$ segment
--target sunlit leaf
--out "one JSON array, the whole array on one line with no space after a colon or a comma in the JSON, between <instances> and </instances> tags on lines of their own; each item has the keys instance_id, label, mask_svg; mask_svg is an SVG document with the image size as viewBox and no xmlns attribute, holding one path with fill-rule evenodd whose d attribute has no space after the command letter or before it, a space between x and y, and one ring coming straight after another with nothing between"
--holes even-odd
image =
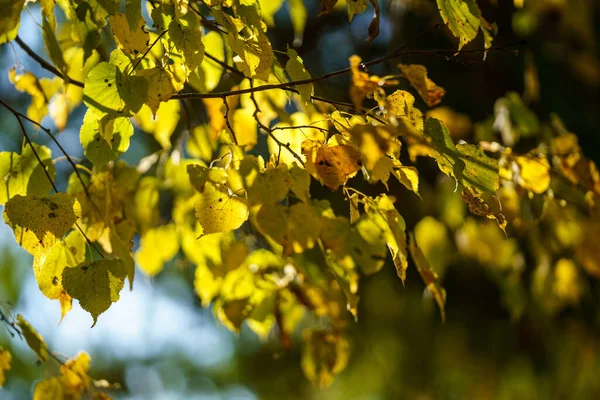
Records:
<instances>
[{"instance_id":1,"label":"sunlit leaf","mask_svg":"<svg viewBox=\"0 0 600 400\"><path fill-rule=\"evenodd\" d=\"M132 54L137 56L139 53L143 53L148 46L149 42L149 35L144 29L144 21L142 18L138 19L137 24L133 29L131 26L129 20L125 14L117 13L109 18L110 25L118 47L127 53Z\"/></svg>"},{"instance_id":2,"label":"sunlit leaf","mask_svg":"<svg viewBox=\"0 0 600 400\"><path fill-rule=\"evenodd\" d=\"M90 109L86 112L80 132L80 142L83 147L85 156L99 169L104 168L108 163L117 159L129 148L130 143L130 139L134 132L133 126L128 118L123 117L119 117L112 119L107 116L99 119L96 113Z\"/></svg>"},{"instance_id":3,"label":"sunlit leaf","mask_svg":"<svg viewBox=\"0 0 600 400\"><path fill-rule=\"evenodd\" d=\"M34 389L33 400L60 399L64 399L64 392L63 385L61 379L57 378L48 378L40 381L36 384Z\"/></svg>"},{"instance_id":4,"label":"sunlit leaf","mask_svg":"<svg viewBox=\"0 0 600 400\"><path fill-rule=\"evenodd\" d=\"M91 357L85 352L80 352L75 359L68 360L60 367L61 379L65 396L70 396L70 398L80 398L85 389L90 385L90 377L87 375L91 361Z\"/></svg>"},{"instance_id":5,"label":"sunlit leaf","mask_svg":"<svg viewBox=\"0 0 600 400\"><path fill-rule=\"evenodd\" d=\"M356 148L346 145L329 146L307 141L303 143L302 153L307 157L307 163L306 168L310 172L325 185L334 190L341 186L362 167L361 154Z\"/></svg>"},{"instance_id":6,"label":"sunlit leaf","mask_svg":"<svg viewBox=\"0 0 600 400\"><path fill-rule=\"evenodd\" d=\"M286 70L290 76L292 80L297 81L309 79L312 78L304 66L304 62L300 57L295 50L288 48L287 52L289 59L286 64ZM299 85L298 90L303 101L305 105L311 102L311 97L314 93L314 88L312 84L307 84L303 85Z\"/></svg>"},{"instance_id":7,"label":"sunlit leaf","mask_svg":"<svg viewBox=\"0 0 600 400\"><path fill-rule=\"evenodd\" d=\"M437 0L437 4L444 23L448 26L455 37L459 38L459 50L466 44L475 38L480 27L480 17L481 13L475 0Z\"/></svg>"},{"instance_id":8,"label":"sunlit leaf","mask_svg":"<svg viewBox=\"0 0 600 400\"><path fill-rule=\"evenodd\" d=\"M200 194L195 204L196 216L203 229L204 234L232 231L240 227L248 218L249 213L247 203L243 198L233 194L229 194L227 188L219 188L212 184L208 183Z\"/></svg>"},{"instance_id":9,"label":"sunlit leaf","mask_svg":"<svg viewBox=\"0 0 600 400\"><path fill-rule=\"evenodd\" d=\"M5 350L1 345L0 347L0 388L2 387L5 381L5 372L11 369L11 359L12 361L11 353L7 350Z\"/></svg>"},{"instance_id":10,"label":"sunlit leaf","mask_svg":"<svg viewBox=\"0 0 600 400\"><path fill-rule=\"evenodd\" d=\"M440 284L437 272L432 269L416 241L413 234L409 232L409 248L411 256L420 275L427 288L435 300L440 310L442 321L445 321L445 314L446 292L444 288Z\"/></svg>"},{"instance_id":11,"label":"sunlit leaf","mask_svg":"<svg viewBox=\"0 0 600 400\"><path fill-rule=\"evenodd\" d=\"M414 64L410 65L406 64L399 64L398 67L409 82L417 91L421 97L429 107L433 107L441 102L445 94L445 90L434 83L427 75L427 69L423 66Z\"/></svg>"},{"instance_id":12,"label":"sunlit leaf","mask_svg":"<svg viewBox=\"0 0 600 400\"><path fill-rule=\"evenodd\" d=\"M29 195L45 196L52 188L52 183L47 179L44 168L52 180L55 178L56 172L52 159L50 149L44 146L33 144L33 148L29 145L24 146L21 154L10 152L0 152L0 197L0 204L5 204L8 200L16 195ZM42 162L41 166L36 155L36 154Z\"/></svg>"},{"instance_id":13,"label":"sunlit leaf","mask_svg":"<svg viewBox=\"0 0 600 400\"><path fill-rule=\"evenodd\" d=\"M165 263L172 259L177 253L179 249L179 239L176 227L173 223L147 230L141 238L140 247L136 252L135 258L141 270L151 277L159 273L163 268Z\"/></svg>"}]
</instances>

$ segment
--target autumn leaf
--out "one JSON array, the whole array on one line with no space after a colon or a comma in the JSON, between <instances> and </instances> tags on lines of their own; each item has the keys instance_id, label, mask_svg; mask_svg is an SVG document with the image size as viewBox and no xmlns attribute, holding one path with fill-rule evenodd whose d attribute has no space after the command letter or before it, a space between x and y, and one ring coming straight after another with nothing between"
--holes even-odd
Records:
<instances>
[{"instance_id":1,"label":"autumn leaf","mask_svg":"<svg viewBox=\"0 0 600 400\"><path fill-rule=\"evenodd\" d=\"M17 317L17 322L20 329L24 337L27 344L38 356L41 361L47 361L49 356L47 345L44 341L40 334L34 329L32 325L19 314Z\"/></svg>"},{"instance_id":2,"label":"autumn leaf","mask_svg":"<svg viewBox=\"0 0 600 400\"><path fill-rule=\"evenodd\" d=\"M78 300L82 308L90 313L94 322L92 326L96 324L99 315L106 311L112 303L119 300L119 293L123 287L125 278L127 274L125 269L121 261L117 259L111 260L106 258L102 260L82 263L75 267L71 268L66 268L63 272L62 282L67 293L73 298Z\"/></svg>"},{"instance_id":3,"label":"autumn leaf","mask_svg":"<svg viewBox=\"0 0 600 400\"><path fill-rule=\"evenodd\" d=\"M415 65L399 64L398 67L409 82L417 91L421 97L429 107L433 107L441 102L445 94L445 90L434 83L427 75L427 69L421 65Z\"/></svg>"},{"instance_id":4,"label":"autumn leaf","mask_svg":"<svg viewBox=\"0 0 600 400\"><path fill-rule=\"evenodd\" d=\"M11 369L11 359L12 361L11 353L7 350L5 350L1 345L0 347L0 388L2 387L5 381L5 372Z\"/></svg>"},{"instance_id":5,"label":"autumn leaf","mask_svg":"<svg viewBox=\"0 0 600 400\"><path fill-rule=\"evenodd\" d=\"M227 188L220 188L211 183L207 183L203 191L199 196L195 204L196 216L203 229L203 234L210 234L235 230L241 226L248 218L249 213L246 201L241 197L228 193Z\"/></svg>"},{"instance_id":6,"label":"autumn leaf","mask_svg":"<svg viewBox=\"0 0 600 400\"><path fill-rule=\"evenodd\" d=\"M305 342L301 361L302 369L307 378L313 382L318 388L326 388L332 384L336 375L343 371L346 367L348 362L350 349L348 341L336 333L324 331L309 330L304 333L303 338Z\"/></svg>"}]
</instances>

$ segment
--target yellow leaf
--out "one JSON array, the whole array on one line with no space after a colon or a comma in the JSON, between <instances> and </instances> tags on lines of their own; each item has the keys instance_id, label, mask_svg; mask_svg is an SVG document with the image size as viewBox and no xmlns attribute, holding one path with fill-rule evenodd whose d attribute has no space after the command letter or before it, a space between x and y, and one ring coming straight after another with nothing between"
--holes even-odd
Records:
<instances>
[{"instance_id":1,"label":"yellow leaf","mask_svg":"<svg viewBox=\"0 0 600 400\"><path fill-rule=\"evenodd\" d=\"M323 145L317 143L305 141L303 144L302 153L307 157L306 169L325 185L334 190L341 186L362 167L361 154L356 148L348 145L339 145L335 146Z\"/></svg>"},{"instance_id":2,"label":"yellow leaf","mask_svg":"<svg viewBox=\"0 0 600 400\"><path fill-rule=\"evenodd\" d=\"M554 272L555 278L553 290L556 296L561 300L574 305L579 303L582 293L582 289L579 281L578 270L574 262L570 259L562 258L556 263Z\"/></svg>"},{"instance_id":3,"label":"yellow leaf","mask_svg":"<svg viewBox=\"0 0 600 400\"><path fill-rule=\"evenodd\" d=\"M16 195L33 195L44 196L52 189L52 185L47 178L44 169L53 180L55 178L56 172L52 159L50 149L44 146L33 144L33 148L29 145L23 146L21 155L11 152L0 152L0 204L4 204L11 198ZM39 164L38 157L42 160L43 165Z\"/></svg>"},{"instance_id":4,"label":"yellow leaf","mask_svg":"<svg viewBox=\"0 0 600 400\"><path fill-rule=\"evenodd\" d=\"M176 226L172 224L161 226L147 230L144 235L142 235L139 249L136 251L135 258L141 270L151 277L159 273L163 268L165 263L172 259L177 253L179 249L179 239Z\"/></svg>"},{"instance_id":5,"label":"yellow leaf","mask_svg":"<svg viewBox=\"0 0 600 400\"><path fill-rule=\"evenodd\" d=\"M195 204L196 216L205 233L203 234L208 234L231 231L237 229L248 219L249 211L246 201L242 198L235 195L229 194L227 188L219 188L208 182L203 191L199 196Z\"/></svg>"},{"instance_id":6,"label":"yellow leaf","mask_svg":"<svg viewBox=\"0 0 600 400\"><path fill-rule=\"evenodd\" d=\"M281 164L276 167L269 165L264 171L260 171L260 165L258 165L254 157L248 156L241 162L239 171L243 179L247 194L248 202L250 205L261 204L268 204L273 205L278 203L287 197L288 191L291 185L291 178L286 164Z\"/></svg>"},{"instance_id":7,"label":"yellow leaf","mask_svg":"<svg viewBox=\"0 0 600 400\"><path fill-rule=\"evenodd\" d=\"M64 399L64 393L62 381L60 378L48 378L40 381L36 384L34 389L33 400L41 400L60 399Z\"/></svg>"},{"instance_id":8,"label":"yellow leaf","mask_svg":"<svg viewBox=\"0 0 600 400\"><path fill-rule=\"evenodd\" d=\"M198 68L201 64L204 56L204 46L198 18L195 13L191 12L186 14L181 18L175 19L170 23L168 28L171 41L178 50L183 54L185 67L186 65L187 75Z\"/></svg>"},{"instance_id":9,"label":"yellow leaf","mask_svg":"<svg viewBox=\"0 0 600 400\"><path fill-rule=\"evenodd\" d=\"M63 285L68 294L72 297L78 300L82 308L90 313L94 321L93 327L96 324L98 316L108 309L112 303L118 301L119 297L119 293L123 287L125 278L127 273L121 261L117 259L112 260L105 258L101 260L83 263L73 268L66 268L63 272Z\"/></svg>"},{"instance_id":10,"label":"yellow leaf","mask_svg":"<svg viewBox=\"0 0 600 400\"><path fill-rule=\"evenodd\" d=\"M295 50L288 48L287 53L289 58L286 64L286 70L290 76L293 81L297 81L304 80L312 78L306 69L302 60ZM314 93L314 88L312 84L305 84L303 85L299 85L297 88L300 94L302 100L305 105L311 103L311 98Z\"/></svg>"},{"instance_id":11,"label":"yellow leaf","mask_svg":"<svg viewBox=\"0 0 600 400\"><path fill-rule=\"evenodd\" d=\"M535 193L540 194L545 192L550 187L550 176L549 172L550 168L548 161L544 156L532 158L521 156L517 156L516 162L520 169L518 181L522 187Z\"/></svg>"},{"instance_id":12,"label":"yellow leaf","mask_svg":"<svg viewBox=\"0 0 600 400\"><path fill-rule=\"evenodd\" d=\"M179 101L172 100L165 102L161 102L155 115L154 116L149 106L143 105L139 112L135 115L134 120L141 129L152 135L161 146L165 149L171 149L171 137L176 128L180 118L180 105Z\"/></svg>"},{"instance_id":13,"label":"yellow leaf","mask_svg":"<svg viewBox=\"0 0 600 400\"><path fill-rule=\"evenodd\" d=\"M332 384L336 375L343 371L346 367L348 362L350 349L348 341L338 333L324 331L310 330L306 330L303 335L304 343L301 362L302 369L306 377L319 388L326 388Z\"/></svg>"},{"instance_id":14,"label":"yellow leaf","mask_svg":"<svg viewBox=\"0 0 600 400\"><path fill-rule=\"evenodd\" d=\"M135 272L135 265L132 250L133 244L132 242L135 231L135 226L130 220L123 220L115 224L110 224L110 242L112 249L111 253L122 261L126 271L130 285L130 289L132 291Z\"/></svg>"},{"instance_id":15,"label":"yellow leaf","mask_svg":"<svg viewBox=\"0 0 600 400\"><path fill-rule=\"evenodd\" d=\"M58 91L60 87L59 80L44 78L39 79L30 72L26 71L22 74L17 75L16 68L13 67L9 72L9 79L15 86L17 90L28 93L33 98L27 110L27 116L40 124L43 118L48 114L48 105L49 101Z\"/></svg>"},{"instance_id":16,"label":"yellow leaf","mask_svg":"<svg viewBox=\"0 0 600 400\"><path fill-rule=\"evenodd\" d=\"M24 196L18 195L12 198L5 204L4 219L7 224L13 228L16 240L26 250L35 257L41 257L47 255L55 243L63 237L76 221L80 213L80 205L74 197L63 193L58 193L50 196L40 197L32 195Z\"/></svg>"},{"instance_id":17,"label":"yellow leaf","mask_svg":"<svg viewBox=\"0 0 600 400\"><path fill-rule=\"evenodd\" d=\"M57 242L51 249L47 257L39 257L34 259L34 271L37 282L41 292L50 299L57 299L66 301L64 289L62 283L62 278L63 270L68 267L73 267L79 264L85 260L86 242L82 234L77 230L72 230L64 240ZM63 310L63 318L68 310Z\"/></svg>"},{"instance_id":18,"label":"yellow leaf","mask_svg":"<svg viewBox=\"0 0 600 400\"><path fill-rule=\"evenodd\" d=\"M398 275L404 284L406 277L406 270L408 266L406 244L406 237L405 233L406 225L404 220L398 212L393 204L395 199L386 195L379 195L372 204L370 201L365 204L365 209L379 227L383 232L383 236L390 252Z\"/></svg>"},{"instance_id":19,"label":"yellow leaf","mask_svg":"<svg viewBox=\"0 0 600 400\"><path fill-rule=\"evenodd\" d=\"M476 215L483 216L490 219L495 219L501 229L505 232L507 221L504 215L498 212L493 211L485 202L477 192L469 188L464 188L461 193L462 197L464 201L467 205L470 212Z\"/></svg>"},{"instance_id":20,"label":"yellow leaf","mask_svg":"<svg viewBox=\"0 0 600 400\"><path fill-rule=\"evenodd\" d=\"M396 118L402 119L408 122L415 128L420 131L424 130L423 116L420 110L414 107L415 98L410 93L402 90L398 90L387 97L387 105L388 113Z\"/></svg>"},{"instance_id":21,"label":"yellow leaf","mask_svg":"<svg viewBox=\"0 0 600 400\"><path fill-rule=\"evenodd\" d=\"M413 234L409 232L409 248L411 256L420 275L427 288L435 300L440 310L442 321L445 322L445 314L446 292L439 283L438 274L431 267L416 241Z\"/></svg>"},{"instance_id":22,"label":"yellow leaf","mask_svg":"<svg viewBox=\"0 0 600 400\"><path fill-rule=\"evenodd\" d=\"M270 236L273 240L283 246L285 255L304 252L305 250L313 248L320 234L321 224L320 216L311 204L303 203L298 203L288 208L280 205L264 205L259 211L256 217L257 223L262 233Z\"/></svg>"},{"instance_id":23,"label":"yellow leaf","mask_svg":"<svg viewBox=\"0 0 600 400\"><path fill-rule=\"evenodd\" d=\"M33 350L38 356L41 361L48 361L49 354L47 346L40 334L33 328L31 324L27 321L19 314L17 317L17 322L26 341L31 350Z\"/></svg>"},{"instance_id":24,"label":"yellow leaf","mask_svg":"<svg viewBox=\"0 0 600 400\"><path fill-rule=\"evenodd\" d=\"M248 151L252 149L257 143L257 122L253 115L253 110L243 108L241 109L236 109L231 117L232 121L232 126L237 140L237 144L245 150Z\"/></svg>"},{"instance_id":25,"label":"yellow leaf","mask_svg":"<svg viewBox=\"0 0 600 400\"><path fill-rule=\"evenodd\" d=\"M144 19L138 19L138 25L132 30L125 14L117 13L109 17L110 25L118 47L127 53L137 56L139 53L143 53L149 44L149 35L144 29Z\"/></svg>"},{"instance_id":26,"label":"yellow leaf","mask_svg":"<svg viewBox=\"0 0 600 400\"><path fill-rule=\"evenodd\" d=\"M4 349L1 345L0 348L0 388L2 387L5 381L5 372L11 369L11 361L12 359L11 354L8 350L4 350Z\"/></svg>"},{"instance_id":27,"label":"yellow leaf","mask_svg":"<svg viewBox=\"0 0 600 400\"><path fill-rule=\"evenodd\" d=\"M55 95L49 105L49 112L52 119L58 131L62 131L66 126L68 118L69 109L68 98L66 94L60 93Z\"/></svg>"},{"instance_id":28,"label":"yellow leaf","mask_svg":"<svg viewBox=\"0 0 600 400\"><path fill-rule=\"evenodd\" d=\"M445 94L445 90L434 83L427 75L427 70L424 66L415 64L410 65L404 64L399 64L398 67L409 82L417 91L429 107L432 107L440 103Z\"/></svg>"},{"instance_id":29,"label":"yellow leaf","mask_svg":"<svg viewBox=\"0 0 600 400\"><path fill-rule=\"evenodd\" d=\"M68 360L65 364L60 367L61 377L65 396L69 396L74 399L80 398L83 392L90 385L90 379L87 374L91 362L91 358L86 352L80 352L75 359Z\"/></svg>"},{"instance_id":30,"label":"yellow leaf","mask_svg":"<svg viewBox=\"0 0 600 400\"><path fill-rule=\"evenodd\" d=\"M354 55L350 57L350 64L352 83L350 90L350 96L357 111L361 109L364 99L371 96L375 96L375 98L379 103L385 96L385 92L382 86L396 84L398 81L390 80L374 75L370 76L368 73L361 70L361 57Z\"/></svg>"},{"instance_id":31,"label":"yellow leaf","mask_svg":"<svg viewBox=\"0 0 600 400\"><path fill-rule=\"evenodd\" d=\"M290 190L301 200L305 202L310 202L310 174L304 169L295 164L293 164L289 171L291 181L290 182Z\"/></svg>"},{"instance_id":32,"label":"yellow leaf","mask_svg":"<svg viewBox=\"0 0 600 400\"><path fill-rule=\"evenodd\" d=\"M172 81L173 77L168 71L161 68L151 68L149 69L145 69L137 72L136 76L145 78L147 85L146 101L145 102L149 107L155 116L159 108L161 102L167 102L175 92L175 89Z\"/></svg>"}]
</instances>

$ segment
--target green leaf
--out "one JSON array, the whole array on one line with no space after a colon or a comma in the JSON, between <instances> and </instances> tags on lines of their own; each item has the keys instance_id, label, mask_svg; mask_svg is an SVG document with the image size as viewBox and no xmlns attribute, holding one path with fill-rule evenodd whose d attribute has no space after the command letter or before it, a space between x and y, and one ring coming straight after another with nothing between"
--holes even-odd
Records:
<instances>
[{"instance_id":1,"label":"green leaf","mask_svg":"<svg viewBox=\"0 0 600 400\"><path fill-rule=\"evenodd\" d=\"M304 65L303 61L294 49L288 48L287 53L289 58L285 67L292 80L296 81L310 79L311 77ZM303 102L306 105L311 102L311 98L314 93L314 89L313 84L304 84L297 87Z\"/></svg>"},{"instance_id":2,"label":"green leaf","mask_svg":"<svg viewBox=\"0 0 600 400\"><path fill-rule=\"evenodd\" d=\"M134 132L134 130L129 118L122 117L112 118L108 116L101 118L89 108L84 118L80 133L80 141L83 147L86 158L92 162L96 168L100 169L104 168L107 164L119 158L129 147L130 143L130 139Z\"/></svg>"},{"instance_id":3,"label":"green leaf","mask_svg":"<svg viewBox=\"0 0 600 400\"><path fill-rule=\"evenodd\" d=\"M455 146L447 129L441 121L434 118L428 118L424 137L426 141L409 146L409 153L412 159L419 155L426 155L435 159L441 171L455 179L458 183L467 188L471 188L480 193L488 192L494 194L499 185L499 172L498 161L487 156L479 146L468 144L461 144Z\"/></svg>"},{"instance_id":4,"label":"green leaf","mask_svg":"<svg viewBox=\"0 0 600 400\"><path fill-rule=\"evenodd\" d=\"M21 154L10 152L0 152L0 182L0 204L5 204L7 200L16 195L30 195L45 196L52 188L52 184L48 179L44 171L44 168L52 180L55 178L56 172L52 159L50 149L41 145L33 144L33 148L29 145L24 146ZM41 159L43 165L40 164L35 154Z\"/></svg>"},{"instance_id":5,"label":"green leaf","mask_svg":"<svg viewBox=\"0 0 600 400\"><path fill-rule=\"evenodd\" d=\"M112 249L112 254L119 258L122 261L125 268L130 285L130 290L132 290L135 273L135 264L132 252L133 243L132 243L135 230L132 222L128 220L124 220L116 224L111 224L110 229L110 241Z\"/></svg>"},{"instance_id":6,"label":"green leaf","mask_svg":"<svg viewBox=\"0 0 600 400\"><path fill-rule=\"evenodd\" d=\"M26 341L31 350L33 350L38 356L41 361L47 361L49 356L48 348L41 335L35 330L31 324L22 317L19 313L17 316L17 322Z\"/></svg>"},{"instance_id":7,"label":"green leaf","mask_svg":"<svg viewBox=\"0 0 600 400\"><path fill-rule=\"evenodd\" d=\"M25 3L25 0L0 0L0 8L3 11L0 17L0 44L11 41L17 36L18 28L19 30L20 16L21 12Z\"/></svg>"},{"instance_id":8,"label":"green leaf","mask_svg":"<svg viewBox=\"0 0 600 400\"><path fill-rule=\"evenodd\" d=\"M47 51L51 59L56 67L64 74L66 74L68 70L68 67L64 59L63 52L60 47L54 32L53 28L46 18L43 18L42 32L45 45Z\"/></svg>"},{"instance_id":9,"label":"green leaf","mask_svg":"<svg viewBox=\"0 0 600 400\"><path fill-rule=\"evenodd\" d=\"M475 1L476 0L437 0L437 4L444 23L448 26L455 37L459 38L459 50L466 44L475 38L480 27L480 17L481 13Z\"/></svg>"},{"instance_id":10,"label":"green leaf","mask_svg":"<svg viewBox=\"0 0 600 400\"><path fill-rule=\"evenodd\" d=\"M80 213L80 205L74 197L63 193L59 193L48 196L40 197L33 195L22 196L17 194L6 203L4 213L4 220L14 231L16 240L21 246L35 257L47 255L54 244L68 232L76 221Z\"/></svg>"},{"instance_id":11,"label":"green leaf","mask_svg":"<svg viewBox=\"0 0 600 400\"><path fill-rule=\"evenodd\" d=\"M119 300L119 294L124 284L124 280L127 274L125 269L121 261L117 259L110 260L105 258L101 260L83 263L73 268L68 268L63 271L63 285L68 294L73 298L78 300L82 308L90 313L94 321L93 327L96 324L98 316L107 310L112 303Z\"/></svg>"},{"instance_id":12,"label":"green leaf","mask_svg":"<svg viewBox=\"0 0 600 400\"><path fill-rule=\"evenodd\" d=\"M113 63L101 62L92 69L85 80L85 86L83 91L84 97L84 102L100 119L106 115L117 116L125 116L132 112L138 112L146 98L148 84L147 80L134 77L130 78L126 75Z\"/></svg>"}]
</instances>

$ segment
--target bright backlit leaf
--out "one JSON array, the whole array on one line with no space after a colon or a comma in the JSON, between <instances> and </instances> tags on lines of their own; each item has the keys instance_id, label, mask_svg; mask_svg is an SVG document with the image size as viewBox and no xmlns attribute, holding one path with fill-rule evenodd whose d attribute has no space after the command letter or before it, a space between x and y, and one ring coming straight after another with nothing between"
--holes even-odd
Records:
<instances>
[{"instance_id":1,"label":"bright backlit leaf","mask_svg":"<svg viewBox=\"0 0 600 400\"><path fill-rule=\"evenodd\" d=\"M140 248L136 251L135 258L137 263L142 271L151 277L159 273L163 268L165 263L172 259L177 253L179 249L179 239L176 227L173 223L166 225L150 229L141 237Z\"/></svg>"},{"instance_id":2,"label":"bright backlit leaf","mask_svg":"<svg viewBox=\"0 0 600 400\"><path fill-rule=\"evenodd\" d=\"M138 21L137 25L132 29L126 15L117 12L115 15L109 17L109 20L111 28L116 40L117 46L125 52L136 56L141 53L143 53L149 44L149 35L144 29L144 21L141 17Z\"/></svg>"},{"instance_id":3,"label":"bright backlit leaf","mask_svg":"<svg viewBox=\"0 0 600 400\"><path fill-rule=\"evenodd\" d=\"M5 381L5 372L11 369L11 359L12 361L11 353L0 346L0 388L2 387Z\"/></svg>"},{"instance_id":4,"label":"bright backlit leaf","mask_svg":"<svg viewBox=\"0 0 600 400\"><path fill-rule=\"evenodd\" d=\"M129 147L130 143L130 139L134 132L133 126L128 118L123 117L119 117L112 119L107 116L101 119L90 109L86 112L80 132L80 141L84 149L84 154L97 168L102 169L110 162L115 160L121 156Z\"/></svg>"},{"instance_id":5,"label":"bright backlit leaf","mask_svg":"<svg viewBox=\"0 0 600 400\"><path fill-rule=\"evenodd\" d=\"M429 107L433 107L441 102L445 94L445 90L434 83L427 75L427 70L424 66L415 64L411 65L403 64L399 64L398 66L404 76L417 91L421 97Z\"/></svg>"},{"instance_id":6,"label":"bright backlit leaf","mask_svg":"<svg viewBox=\"0 0 600 400\"><path fill-rule=\"evenodd\" d=\"M480 10L475 0L437 0L437 4L444 23L448 26L455 37L459 38L459 50L466 44L475 38L480 27Z\"/></svg>"},{"instance_id":7,"label":"bright backlit leaf","mask_svg":"<svg viewBox=\"0 0 600 400\"><path fill-rule=\"evenodd\" d=\"M204 234L208 234L231 231L240 227L248 218L249 212L247 204L243 198L233 194L229 194L227 188L219 188L209 182L200 194L195 204L196 217L203 229Z\"/></svg>"},{"instance_id":8,"label":"bright backlit leaf","mask_svg":"<svg viewBox=\"0 0 600 400\"><path fill-rule=\"evenodd\" d=\"M11 41L16 37L19 27L21 12L25 3L23 0L2 0L1 6L4 11L0 19L0 44Z\"/></svg>"},{"instance_id":9,"label":"bright backlit leaf","mask_svg":"<svg viewBox=\"0 0 600 400\"><path fill-rule=\"evenodd\" d=\"M286 70L290 76L293 81L298 81L312 78L304 66L304 63L300 57L295 50L288 48L287 53L289 58L286 64ZM314 93L314 88L312 84L298 85L298 90L303 101L305 105L311 102L311 97Z\"/></svg>"},{"instance_id":10,"label":"bright backlit leaf","mask_svg":"<svg viewBox=\"0 0 600 400\"><path fill-rule=\"evenodd\" d=\"M445 321L445 314L446 292L439 282L438 275L436 271L432 269L429 263L416 241L413 234L409 232L409 248L411 256L420 275L427 288L435 300L440 310L442 321Z\"/></svg>"},{"instance_id":11,"label":"bright backlit leaf","mask_svg":"<svg viewBox=\"0 0 600 400\"><path fill-rule=\"evenodd\" d=\"M55 178L56 172L52 159L50 149L44 146L33 144L33 149L28 144L24 146L21 154L10 152L0 152L0 197L0 204L4 204L11 198L16 195L32 195L43 196L49 193L52 188L52 184L47 179L44 168L52 180ZM40 164L35 154L41 159L43 165Z\"/></svg>"}]
</instances>

